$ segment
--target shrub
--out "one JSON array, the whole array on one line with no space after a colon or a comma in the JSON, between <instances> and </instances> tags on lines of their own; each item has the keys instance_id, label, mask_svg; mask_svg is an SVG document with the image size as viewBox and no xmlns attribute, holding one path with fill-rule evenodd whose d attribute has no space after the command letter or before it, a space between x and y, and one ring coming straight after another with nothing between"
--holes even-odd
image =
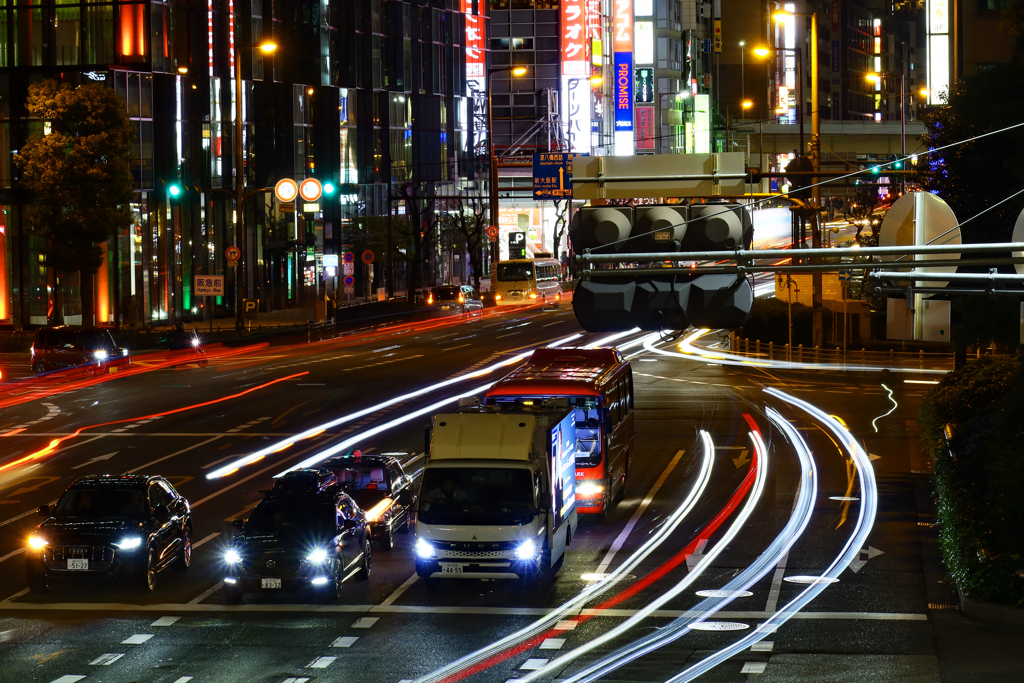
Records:
<instances>
[{"instance_id":1,"label":"shrub","mask_svg":"<svg viewBox=\"0 0 1024 683\"><path fill-rule=\"evenodd\" d=\"M1024 580L1016 574L1024 567L1024 498L1019 494L1024 482L1024 423L1020 407L1024 404L1024 363L1019 357L1010 359L979 359L950 374L927 395L921 409L922 446L932 461L938 501L937 512L944 561L951 578L962 593L979 600L1024 607ZM943 433L948 424L949 438Z\"/></svg>"}]
</instances>

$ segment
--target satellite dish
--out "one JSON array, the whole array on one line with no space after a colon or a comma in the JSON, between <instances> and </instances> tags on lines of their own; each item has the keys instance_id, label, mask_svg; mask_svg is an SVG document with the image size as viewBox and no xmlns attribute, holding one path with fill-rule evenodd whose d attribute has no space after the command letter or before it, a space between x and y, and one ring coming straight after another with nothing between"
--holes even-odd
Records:
<instances>
[{"instance_id":1,"label":"satellite dish","mask_svg":"<svg viewBox=\"0 0 1024 683\"><path fill-rule=\"evenodd\" d=\"M961 234L956 217L951 208L940 198L928 192L915 191L906 194L898 199L885 214L880 229L879 246L929 246L962 244ZM935 253L905 257L901 260L954 260L960 258L960 253ZM934 267L922 266L912 272L947 273L956 273L956 266ZM920 281L915 286L945 287L949 282ZM899 256L883 256L883 260L896 262ZM911 272L911 268L893 268ZM899 285L905 286L910 282L903 282Z\"/></svg>"},{"instance_id":2,"label":"satellite dish","mask_svg":"<svg viewBox=\"0 0 1024 683\"><path fill-rule=\"evenodd\" d=\"M1024 209L1018 216L1012 232L1011 242L1016 243L1024 242ZM1024 264L1014 264L1017 275L1024 275ZM1020 258L1024 257L1024 252L1020 251L1014 251L1011 256L1015 258Z\"/></svg>"}]
</instances>

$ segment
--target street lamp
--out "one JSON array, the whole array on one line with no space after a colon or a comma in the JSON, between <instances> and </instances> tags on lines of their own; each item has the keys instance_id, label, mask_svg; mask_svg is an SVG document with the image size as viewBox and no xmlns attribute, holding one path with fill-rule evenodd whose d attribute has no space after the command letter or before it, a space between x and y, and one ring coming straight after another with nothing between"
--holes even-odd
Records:
<instances>
[{"instance_id":1,"label":"street lamp","mask_svg":"<svg viewBox=\"0 0 1024 683\"><path fill-rule=\"evenodd\" d=\"M782 24L799 16L811 17L810 51L811 73L811 159L813 172L820 171L820 141L818 49L817 12L796 13L784 11L776 11L771 17ZM822 277L820 271L815 271L812 275L813 344L817 348L823 344L822 296ZM820 213L820 189L817 176L812 176L811 183L813 216L812 229L812 248L821 248ZM820 258L812 258L812 264L820 263ZM803 79L801 75L801 91L803 86Z\"/></svg>"},{"instance_id":2,"label":"street lamp","mask_svg":"<svg viewBox=\"0 0 1024 683\"><path fill-rule=\"evenodd\" d=\"M754 49L755 55L761 58L765 58L770 55L777 52L795 52L798 90L796 111L799 128L799 146L801 155L805 153L804 144L804 118L803 114L804 94L804 83L802 61L802 53L800 47L792 48L776 48L760 47ZM787 107L781 106L776 109L776 113L781 114L785 113Z\"/></svg>"},{"instance_id":3,"label":"street lamp","mask_svg":"<svg viewBox=\"0 0 1024 683\"><path fill-rule=\"evenodd\" d=\"M241 330L244 326L243 300L246 294L245 277L245 265L246 259L244 217L244 202L246 197L244 190L242 129L243 128L242 85L242 73L240 55L240 47L235 43L235 140L236 166L235 221L235 243L242 253L237 261L235 274L236 284L236 329ZM269 41L253 46L268 55L276 51L277 44Z\"/></svg>"},{"instance_id":4,"label":"street lamp","mask_svg":"<svg viewBox=\"0 0 1024 683\"><path fill-rule=\"evenodd\" d=\"M744 61L745 51L744 49L746 45L746 41L739 41L741 61L741 99L745 100L745 76Z\"/></svg>"},{"instance_id":5,"label":"street lamp","mask_svg":"<svg viewBox=\"0 0 1024 683\"><path fill-rule=\"evenodd\" d=\"M494 73L501 72L509 72L516 77L524 76L527 72L527 68L523 66L505 66L501 67L488 68L486 74L487 112L487 118L486 122L489 159L489 173L490 181L489 208L492 225L498 226L499 199L498 194L498 168L494 153L492 109L492 95L491 78ZM491 264L496 264L498 260L499 248L496 240L492 248Z\"/></svg>"}]
</instances>

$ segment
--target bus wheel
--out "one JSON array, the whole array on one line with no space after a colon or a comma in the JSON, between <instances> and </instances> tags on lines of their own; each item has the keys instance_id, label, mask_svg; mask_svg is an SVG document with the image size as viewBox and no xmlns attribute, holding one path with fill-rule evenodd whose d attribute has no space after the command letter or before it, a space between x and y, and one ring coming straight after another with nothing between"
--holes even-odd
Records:
<instances>
[{"instance_id":1,"label":"bus wheel","mask_svg":"<svg viewBox=\"0 0 1024 683\"><path fill-rule=\"evenodd\" d=\"M617 503L622 501L624 499L625 495L628 478L628 464L624 467L623 471L620 488L617 494L615 499Z\"/></svg>"}]
</instances>

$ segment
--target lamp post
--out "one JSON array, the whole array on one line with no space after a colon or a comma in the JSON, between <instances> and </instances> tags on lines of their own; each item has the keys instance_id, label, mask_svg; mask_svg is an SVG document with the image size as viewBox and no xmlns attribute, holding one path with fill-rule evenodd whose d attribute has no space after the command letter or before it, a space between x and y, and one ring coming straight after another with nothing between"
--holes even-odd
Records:
<instances>
[{"instance_id":1,"label":"lamp post","mask_svg":"<svg viewBox=\"0 0 1024 683\"><path fill-rule=\"evenodd\" d=\"M811 159L813 172L820 172L820 133L817 12L795 13L782 11L772 14L773 19L780 22L786 22L798 16L810 17L811 21L810 50L811 74ZM812 342L815 347L820 347L823 342L822 295L822 278L820 270L812 273L812 309L813 331ZM812 238L812 248L816 249L821 247L820 213L820 189L817 176L811 177ZM811 259L812 264L820 263L820 258L816 257ZM801 74L801 91L803 84L803 78Z\"/></svg>"},{"instance_id":2,"label":"lamp post","mask_svg":"<svg viewBox=\"0 0 1024 683\"><path fill-rule=\"evenodd\" d=\"M235 63L235 161L236 165L235 212L235 244L242 253L236 266L235 276L236 282L236 329L241 330L244 326L243 301L246 295L245 272L246 250L245 245L244 202L247 197L244 191L243 158L243 138L242 74L239 45L236 43L234 59ZM268 55L275 52L278 47L276 43L266 41L253 47Z\"/></svg>"},{"instance_id":3,"label":"lamp post","mask_svg":"<svg viewBox=\"0 0 1024 683\"><path fill-rule=\"evenodd\" d=\"M741 60L741 100L746 100L745 95L745 75L744 62L745 50L744 50L746 43L745 41L739 41L740 52Z\"/></svg>"},{"instance_id":4,"label":"lamp post","mask_svg":"<svg viewBox=\"0 0 1024 683\"><path fill-rule=\"evenodd\" d=\"M520 66L505 66L501 67L488 68L486 74L487 112L487 118L486 122L489 159L489 180L490 184L489 203L489 209L492 225L498 226L499 201L498 190L498 172L497 161L494 154L492 108L492 95L491 78L494 73L501 72L510 72L515 76L523 76L527 71L526 67ZM491 260L492 264L497 264L499 252L498 241L493 242Z\"/></svg>"},{"instance_id":5,"label":"lamp post","mask_svg":"<svg viewBox=\"0 0 1024 683\"><path fill-rule=\"evenodd\" d=\"M774 52L794 52L796 60L796 77L798 88L796 112L796 116L799 127L799 148L802 155L805 151L804 146L804 118L803 114L804 92L804 84L802 62L802 52L800 47L792 48L774 48L760 47L754 49L755 56L765 58Z\"/></svg>"}]
</instances>

